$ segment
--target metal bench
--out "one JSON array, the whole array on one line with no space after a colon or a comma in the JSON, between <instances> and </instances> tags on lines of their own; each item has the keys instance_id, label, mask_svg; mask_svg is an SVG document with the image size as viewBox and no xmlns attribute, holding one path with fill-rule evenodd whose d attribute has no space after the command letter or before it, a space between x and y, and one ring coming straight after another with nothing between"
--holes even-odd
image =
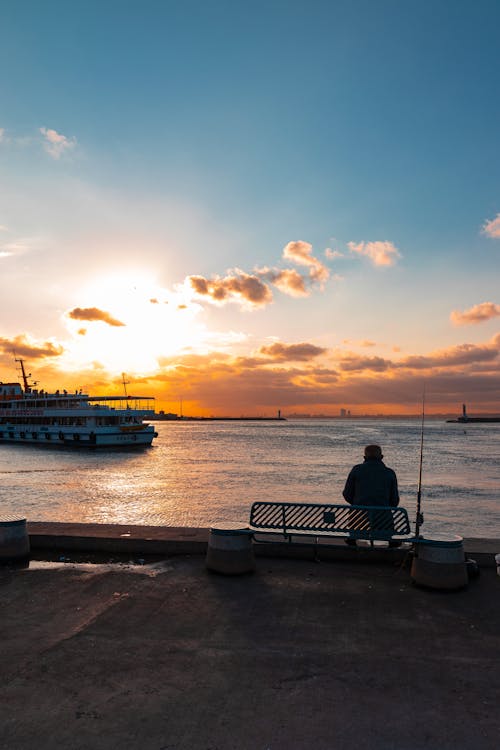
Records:
<instances>
[{"instance_id":1,"label":"metal bench","mask_svg":"<svg viewBox=\"0 0 500 750\"><path fill-rule=\"evenodd\" d=\"M373 547L373 541L390 541L398 537L408 537L411 531L407 510L400 507L372 506L361 506L342 504L324 504L265 502L254 502L251 507L249 529L253 534L255 541L270 541L258 539L259 535L281 534L291 543L293 536L338 537L369 541ZM413 542L414 538L407 538L403 540Z\"/></svg>"}]
</instances>

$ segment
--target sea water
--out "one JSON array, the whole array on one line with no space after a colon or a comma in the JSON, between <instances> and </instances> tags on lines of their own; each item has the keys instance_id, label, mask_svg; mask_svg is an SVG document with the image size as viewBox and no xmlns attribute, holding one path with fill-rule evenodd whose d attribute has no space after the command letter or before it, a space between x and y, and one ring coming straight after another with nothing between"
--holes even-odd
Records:
<instances>
[{"instance_id":1,"label":"sea water","mask_svg":"<svg viewBox=\"0 0 500 750\"><path fill-rule=\"evenodd\" d=\"M397 471L402 505L408 509L412 523L415 515L420 455L420 424L418 420L389 419L288 420L284 421L157 422L158 437L151 448L138 451L116 450L74 450L0 444L0 514L19 514L31 521L63 521L182 526L207 526L220 520L246 521L253 501L342 502L342 491L350 466L361 461L364 444L381 443L386 464ZM455 424L429 419L425 423L422 484L422 508L425 518L423 534L450 532L468 536L500 537L500 424Z\"/></svg>"}]
</instances>

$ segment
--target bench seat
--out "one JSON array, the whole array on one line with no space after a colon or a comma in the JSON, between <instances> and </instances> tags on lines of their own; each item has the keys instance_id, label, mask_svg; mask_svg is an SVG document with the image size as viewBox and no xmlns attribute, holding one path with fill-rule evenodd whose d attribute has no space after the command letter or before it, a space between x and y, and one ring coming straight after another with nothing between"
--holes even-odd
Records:
<instances>
[{"instance_id":1,"label":"bench seat","mask_svg":"<svg viewBox=\"0 0 500 750\"><path fill-rule=\"evenodd\" d=\"M411 533L407 510L400 507L378 506L362 506L343 504L323 504L268 502L254 502L251 507L249 528L258 542L258 535L271 535L282 534L288 541L292 542L292 536L341 537L371 541L389 541L395 538L408 537ZM404 541L414 541L411 537Z\"/></svg>"}]
</instances>

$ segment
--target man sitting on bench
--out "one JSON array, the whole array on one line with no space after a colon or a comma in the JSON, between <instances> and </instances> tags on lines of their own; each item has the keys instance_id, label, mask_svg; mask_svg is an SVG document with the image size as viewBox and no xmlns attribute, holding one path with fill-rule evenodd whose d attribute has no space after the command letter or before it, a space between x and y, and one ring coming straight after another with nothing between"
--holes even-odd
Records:
<instances>
[{"instance_id":1,"label":"man sitting on bench","mask_svg":"<svg viewBox=\"0 0 500 750\"><path fill-rule=\"evenodd\" d=\"M351 505L374 506L386 506L397 507L399 503L399 497L396 473L382 462L383 455L380 445L367 445L364 450L364 463L355 465L348 475L343 494L344 499ZM360 517L359 512L353 515L353 531L366 523L368 519ZM345 540L351 547L356 545L355 533ZM401 541L391 540L388 546L393 547L400 546ZM392 517L387 519L389 526L386 528L392 528ZM382 525L386 526L385 520Z\"/></svg>"}]
</instances>

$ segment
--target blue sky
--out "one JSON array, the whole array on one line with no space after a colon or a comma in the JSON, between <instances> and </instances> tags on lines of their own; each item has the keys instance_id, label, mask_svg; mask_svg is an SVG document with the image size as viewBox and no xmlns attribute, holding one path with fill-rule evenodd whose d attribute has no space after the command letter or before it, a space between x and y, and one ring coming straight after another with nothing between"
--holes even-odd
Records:
<instances>
[{"instance_id":1,"label":"blue sky","mask_svg":"<svg viewBox=\"0 0 500 750\"><path fill-rule=\"evenodd\" d=\"M57 339L66 350L65 316L71 307L93 306L80 286L118 269L151 271L161 288L172 290L190 276L224 277L229 269L284 268L282 249L291 242L311 243L310 253L329 268L328 282L312 285L305 299L274 291L272 304L246 307L233 298L217 306L207 296L191 301L200 307L195 316L215 339L236 331L248 353L257 351L267 337L290 344L310 342L342 357L339 347L353 354L354 341L374 340L380 357L396 346L408 356L464 345L490 345L499 328L495 306L479 323L451 325L452 310L467 311L487 302L498 306L499 236L483 234L480 228L500 214L499 3L482 0L478 2L337 2L112 2L3 2L0 32L0 223L5 229L3 338ZM361 243L387 242L399 252L386 267L370 261ZM37 288L40 293L19 304L19 289ZM343 255L324 260L326 247ZM48 130L65 141L50 145ZM105 370L112 372L100 350L97 355Z\"/></svg>"}]
</instances>

